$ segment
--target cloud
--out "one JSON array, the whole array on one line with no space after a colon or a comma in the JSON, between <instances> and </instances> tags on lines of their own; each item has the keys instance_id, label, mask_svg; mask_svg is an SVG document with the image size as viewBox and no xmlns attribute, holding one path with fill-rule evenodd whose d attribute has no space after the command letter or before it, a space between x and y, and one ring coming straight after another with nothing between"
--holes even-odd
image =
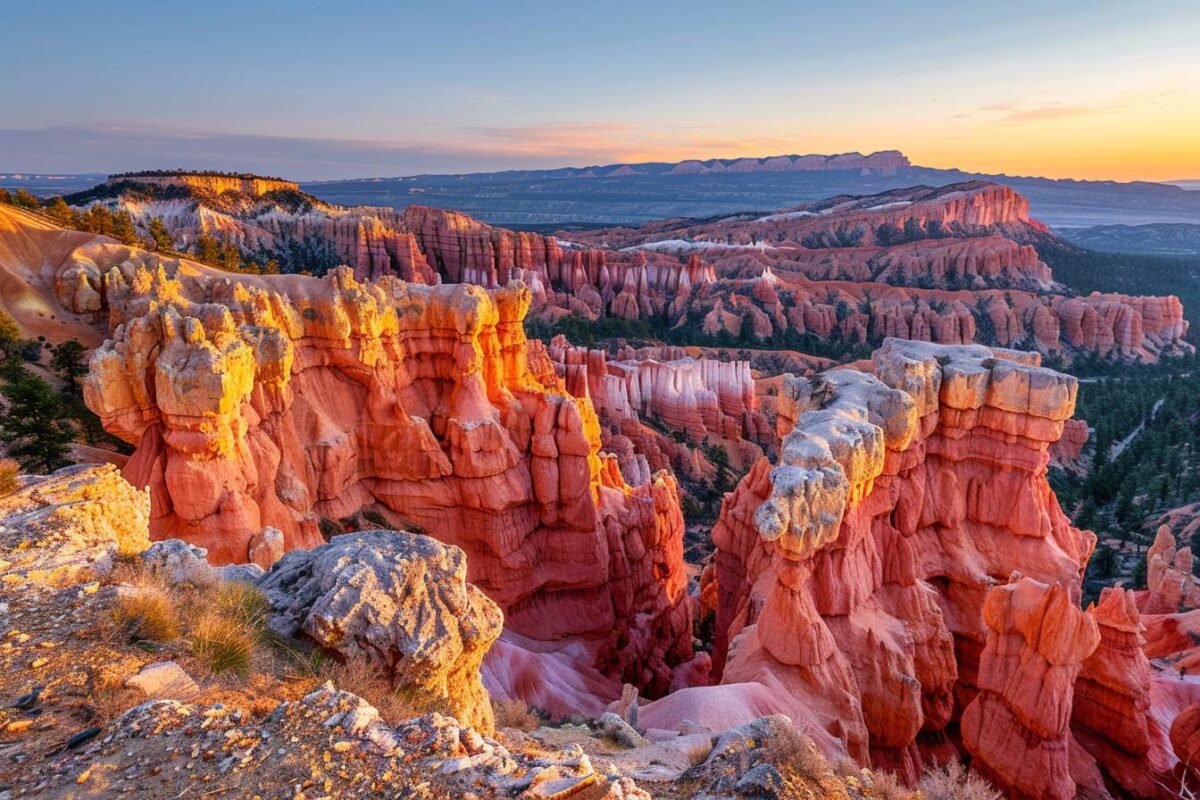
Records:
<instances>
[{"instance_id":1,"label":"cloud","mask_svg":"<svg viewBox=\"0 0 1200 800\"><path fill-rule=\"evenodd\" d=\"M702 128L651 129L632 124L579 121L516 126L482 126L449 128L434 136L425 131L420 139L362 139L302 137L210 131L182 127L106 122L87 125L66 125L31 128L0 128L0 171L79 173L178 167L266 172L304 180L443 172L447 173L697 157L753 155L795 151L797 139L773 137L725 137Z\"/></svg>"}]
</instances>

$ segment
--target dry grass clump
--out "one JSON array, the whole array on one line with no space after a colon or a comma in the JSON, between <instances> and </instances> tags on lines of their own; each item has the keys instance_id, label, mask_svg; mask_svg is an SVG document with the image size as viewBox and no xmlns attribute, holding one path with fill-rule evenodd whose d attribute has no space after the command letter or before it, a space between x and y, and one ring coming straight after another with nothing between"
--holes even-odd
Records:
<instances>
[{"instance_id":1,"label":"dry grass clump","mask_svg":"<svg viewBox=\"0 0 1200 800\"><path fill-rule=\"evenodd\" d=\"M536 730L543 724L543 720L535 710L525 702L518 700L499 700L492 698L492 704L496 729L506 728L529 732Z\"/></svg>"},{"instance_id":2,"label":"dry grass clump","mask_svg":"<svg viewBox=\"0 0 1200 800\"><path fill-rule=\"evenodd\" d=\"M120 596L113 611L113 621L119 631L130 641L144 640L163 643L177 639L181 635L180 616L174 600L168 592L160 586L141 586L133 592Z\"/></svg>"},{"instance_id":3,"label":"dry grass clump","mask_svg":"<svg viewBox=\"0 0 1200 800\"><path fill-rule=\"evenodd\" d=\"M398 692L393 689L389 678L380 668L364 658L350 658L343 662L329 660L320 669L325 678L332 681L337 688L358 695L377 709L384 721L391 725L416 717L428 710L427 703L415 702L411 692Z\"/></svg>"},{"instance_id":4,"label":"dry grass clump","mask_svg":"<svg viewBox=\"0 0 1200 800\"><path fill-rule=\"evenodd\" d=\"M880 771L872 773L871 780L872 797L878 800L911 800L920 796L909 789L892 773Z\"/></svg>"},{"instance_id":5,"label":"dry grass clump","mask_svg":"<svg viewBox=\"0 0 1200 800\"><path fill-rule=\"evenodd\" d=\"M918 787L926 800L1001 800L1002 794L985 779L977 774L968 772L960 762L952 762L927 771L921 778Z\"/></svg>"},{"instance_id":6,"label":"dry grass clump","mask_svg":"<svg viewBox=\"0 0 1200 800\"><path fill-rule=\"evenodd\" d=\"M189 636L192 654L205 670L213 674L233 674L244 676L249 674L257 646L264 636L268 604L264 594L252 586L238 582L222 583L206 604L208 608L198 618Z\"/></svg>"},{"instance_id":7,"label":"dry grass clump","mask_svg":"<svg viewBox=\"0 0 1200 800\"><path fill-rule=\"evenodd\" d=\"M18 478L20 474L20 465L16 460L9 458L0 458L0 496L4 496L15 492L18 487Z\"/></svg>"},{"instance_id":8,"label":"dry grass clump","mask_svg":"<svg viewBox=\"0 0 1200 800\"><path fill-rule=\"evenodd\" d=\"M788 727L771 738L764 748L763 757L766 762L774 765L783 778L786 785L797 791L802 787L823 781L833 777L833 772L828 762L816 748L812 740L794 728Z\"/></svg>"},{"instance_id":9,"label":"dry grass clump","mask_svg":"<svg viewBox=\"0 0 1200 800\"><path fill-rule=\"evenodd\" d=\"M217 675L229 673L245 676L249 673L256 642L255 636L237 621L216 611L206 611L199 617L189 637L192 655L197 659L204 670Z\"/></svg>"}]
</instances>

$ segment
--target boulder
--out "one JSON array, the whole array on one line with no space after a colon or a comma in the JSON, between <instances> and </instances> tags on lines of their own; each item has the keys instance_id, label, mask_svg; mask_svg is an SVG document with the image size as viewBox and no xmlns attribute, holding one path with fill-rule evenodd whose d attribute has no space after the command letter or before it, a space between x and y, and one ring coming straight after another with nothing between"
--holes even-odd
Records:
<instances>
[{"instance_id":1,"label":"boulder","mask_svg":"<svg viewBox=\"0 0 1200 800\"><path fill-rule=\"evenodd\" d=\"M463 723L490 733L494 726L490 700L480 678L480 665L487 650L500 633L503 619L499 607L466 580L466 557L460 548L441 544L428 536L385 530L343 535L310 551L293 551L284 556L260 584L271 607L267 625L284 636L302 636L345 659L366 659L389 677L394 688L421 693L441 704Z\"/></svg>"}]
</instances>

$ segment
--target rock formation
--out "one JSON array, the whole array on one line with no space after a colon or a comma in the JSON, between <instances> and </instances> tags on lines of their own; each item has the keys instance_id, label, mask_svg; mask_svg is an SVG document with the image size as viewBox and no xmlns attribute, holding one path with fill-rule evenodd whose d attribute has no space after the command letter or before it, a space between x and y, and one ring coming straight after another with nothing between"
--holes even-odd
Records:
<instances>
[{"instance_id":1,"label":"rock formation","mask_svg":"<svg viewBox=\"0 0 1200 800\"><path fill-rule=\"evenodd\" d=\"M277 633L294 638L301 635L345 658L366 659L389 677L395 690L415 691L444 702L449 712L460 721L489 735L494 730L491 704L480 678L480 666L487 651L503 627L501 610L476 587L466 583L466 556L458 547L443 545L430 537L395 531L375 531L336 537L331 543L306 551L291 551L260 584L272 608L269 624Z\"/></svg>"},{"instance_id":2,"label":"rock formation","mask_svg":"<svg viewBox=\"0 0 1200 800\"><path fill-rule=\"evenodd\" d=\"M545 350L555 372L571 395L588 400L598 413L604 449L617 455L622 471L635 486L648 481L651 472L665 467L696 481L711 473L701 443L716 443L739 450L736 463L752 463L763 454L763 448L774 446L774 435L760 410L749 362L690 357L679 348L647 348L640 352L626 347L612 360L605 351L572 346L563 336L557 336Z\"/></svg>"},{"instance_id":3,"label":"rock formation","mask_svg":"<svg viewBox=\"0 0 1200 800\"><path fill-rule=\"evenodd\" d=\"M573 241L490 226L462 213L416 206L403 209L334 206L293 190L256 195L177 186L183 197L161 198L162 187L132 180L73 196L79 204L99 202L128 211L144 230L152 217L162 217L180 249L191 247L202 233L232 243L261 263L272 256L290 268L320 271L344 262L360 280L392 275L418 283L463 282L496 289L518 278L530 287L535 311L550 320L566 314L650 321L675 327L698 323L705 334L765 340L787 333L860 343L894 337L949 344L974 343L1035 350L1068 358L1079 353L1142 361L1190 351L1181 305L1175 297L1071 296L1057 284L1031 244L1051 240L1047 228L1028 214L1028 201L1005 186L979 181L937 188L917 187L863 197L835 197L766 216L740 214L714 221L671 220L639 226L569 234Z\"/></svg>"},{"instance_id":4,"label":"rock formation","mask_svg":"<svg viewBox=\"0 0 1200 800\"><path fill-rule=\"evenodd\" d=\"M1070 800L1076 796L1076 787L1070 776L1070 731L1074 684L1083 662L1095 650L1101 639L1094 618L1079 609L1066 585L1047 585L1028 578L1022 578L990 590L983 605L983 619L988 628L987 639L978 664L978 695L965 707L960 724L965 748L973 755L972 767L994 777L996 783L1023 797Z\"/></svg>"},{"instance_id":5,"label":"rock formation","mask_svg":"<svg viewBox=\"0 0 1200 800\"><path fill-rule=\"evenodd\" d=\"M1047 449L1074 408L1075 379L1037 367L1035 355L973 347L948 347L889 339L873 358L874 375L839 369L814 378L785 381L776 421L783 440L779 465L759 462L726 500L714 534L718 591L715 667L724 684L759 682L791 700L782 708L834 746L914 777L925 758L917 739L932 748L981 686L980 659L989 636L982 609L989 589L1016 569L1042 583L1066 582L1074 598L1095 537L1070 527L1045 480Z\"/></svg>"},{"instance_id":6,"label":"rock formation","mask_svg":"<svg viewBox=\"0 0 1200 800\"><path fill-rule=\"evenodd\" d=\"M246 174L228 174L209 172L168 171L164 172L150 171L110 175L103 185L110 186L132 183L169 187L182 187L214 194L230 192L252 196L258 196L277 191L299 191L299 185L292 181Z\"/></svg>"},{"instance_id":7,"label":"rock formation","mask_svg":"<svg viewBox=\"0 0 1200 800\"><path fill-rule=\"evenodd\" d=\"M1189 547L1178 547L1168 525L1161 525L1157 530L1155 539L1146 553L1146 571L1147 593L1140 610L1148 614L1168 614L1200 608L1200 583L1193 574L1193 553Z\"/></svg>"},{"instance_id":8,"label":"rock formation","mask_svg":"<svg viewBox=\"0 0 1200 800\"><path fill-rule=\"evenodd\" d=\"M104 465L70 467L45 477L27 476L15 492L0 499L0 571L32 583L54 585L76 582L84 575L103 575L110 571L116 557L137 554L150 546L147 526L151 511L149 493L137 490L122 478L116 466Z\"/></svg>"},{"instance_id":9,"label":"rock formation","mask_svg":"<svg viewBox=\"0 0 1200 800\"><path fill-rule=\"evenodd\" d=\"M216 563L244 562L266 526L278 528L288 549L320 545L324 526L363 509L373 510L398 528L417 528L468 553L468 578L502 606L508 628L539 641L574 637L588 642L592 661L608 674L657 694L669 688L672 669L692 654L682 559L682 520L675 481L663 473L634 488L625 483L614 457L601 455L598 420L592 406L532 374L521 323L531 300L528 290L516 286L489 292L472 285L421 286L390 279L361 284L344 268L322 279L295 276L225 276L180 262L143 257L104 275L113 335L94 355L84 394L109 431L138 447L124 471L133 484L151 488L154 537L178 537L202 546Z\"/></svg>"},{"instance_id":10,"label":"rock formation","mask_svg":"<svg viewBox=\"0 0 1200 800\"><path fill-rule=\"evenodd\" d=\"M764 216L741 214L715 220L668 220L632 228L616 228L569 235L592 247L648 250L683 258L700 253L720 279L697 288L676 304L688 319L702 319L704 333L768 339L792 333L859 344L894 337L949 344L981 343L1061 355L1093 353L1110 358L1152 361L1165 354L1191 353L1182 307L1176 297L1133 297L1111 294L1072 296L1057 284L1031 244L1049 241L1047 228L1028 214L1028 201L1004 186L977 181L942 188L916 187L864 197L837 197Z\"/></svg>"}]
</instances>

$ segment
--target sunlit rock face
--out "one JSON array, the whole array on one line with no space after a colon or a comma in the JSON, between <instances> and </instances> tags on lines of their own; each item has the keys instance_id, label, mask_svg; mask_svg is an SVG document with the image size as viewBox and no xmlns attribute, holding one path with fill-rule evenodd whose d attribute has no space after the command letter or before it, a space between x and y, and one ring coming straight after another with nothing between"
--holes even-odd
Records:
<instances>
[{"instance_id":1,"label":"sunlit rock face","mask_svg":"<svg viewBox=\"0 0 1200 800\"><path fill-rule=\"evenodd\" d=\"M501 606L509 629L536 640L583 639L602 672L658 693L670 686L671 669L691 655L690 622L682 563L682 520L675 481L661 472L635 488L626 483L614 458L600 453L599 427L591 403L568 394L553 375L542 380L530 370L522 324L531 296L520 284L492 291L469 285L424 286L389 278L360 283L347 268L320 279L297 276L229 276L181 262L145 257L107 272L103 280L111 318L112 336L93 356L84 396L109 431L137 447L124 473L136 486L149 486L153 502L152 534L157 538L178 537L205 547L216 563L247 561L251 545L266 525L282 531L287 550L321 544L320 523L370 508L396 527L420 530L466 551L470 579Z\"/></svg>"},{"instance_id":2,"label":"sunlit rock face","mask_svg":"<svg viewBox=\"0 0 1200 800\"><path fill-rule=\"evenodd\" d=\"M785 382L777 419L783 442L778 464L760 462L727 499L713 536L718 549L714 570L718 587L716 667L724 683L758 681L793 698L793 712L855 756L914 775L948 741L944 734L981 689L980 663L990 636L983 612L985 597L1016 571L1078 599L1082 569L1094 546L1094 535L1070 527L1046 481L1047 450L1075 409L1076 379L1036 366L1037 355L977 347L948 347L889 339L873 358L874 375L845 369Z\"/></svg>"},{"instance_id":3,"label":"sunlit rock face","mask_svg":"<svg viewBox=\"0 0 1200 800\"><path fill-rule=\"evenodd\" d=\"M635 350L627 346L613 358L607 351L573 346L563 336L556 336L546 348L536 341L531 343L531 361L548 360L545 369L552 369L573 396L587 399L598 413L604 449L616 455L625 478L635 486L647 481L653 472L664 468L691 480L713 479L713 468L703 453L706 445L720 443L738 464L751 464L776 444L774 433L760 409L749 361L729 361L688 355L680 348L654 347Z\"/></svg>"}]
</instances>

